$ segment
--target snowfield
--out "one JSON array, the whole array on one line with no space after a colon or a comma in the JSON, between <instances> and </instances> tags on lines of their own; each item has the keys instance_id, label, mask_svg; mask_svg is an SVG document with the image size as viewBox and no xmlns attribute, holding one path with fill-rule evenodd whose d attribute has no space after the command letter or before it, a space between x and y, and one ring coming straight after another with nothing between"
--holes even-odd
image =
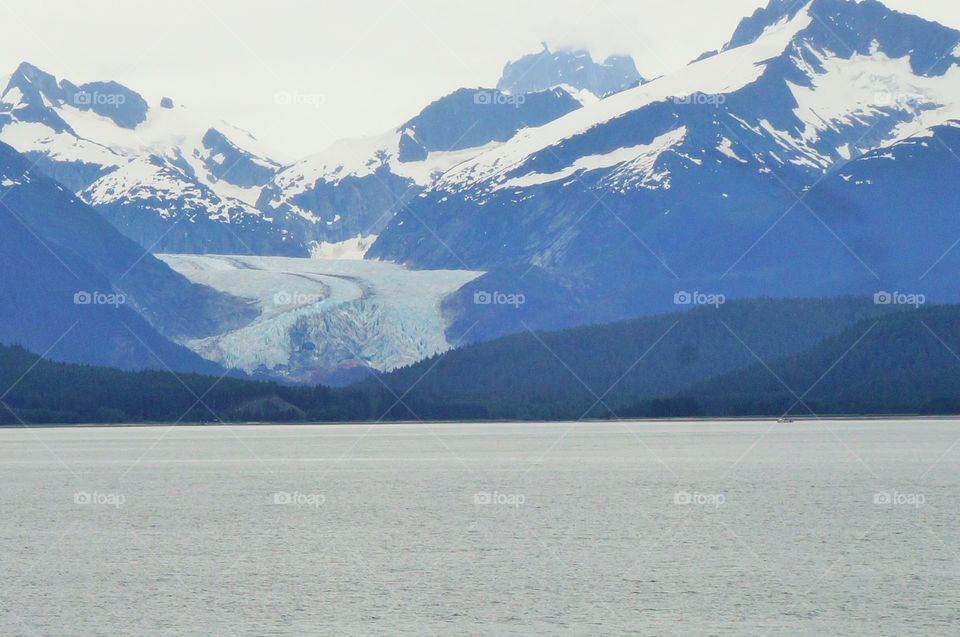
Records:
<instances>
[{"instance_id":1,"label":"snowfield","mask_svg":"<svg viewBox=\"0 0 960 637\"><path fill-rule=\"evenodd\" d=\"M387 372L450 349L445 333L447 325L440 308L443 298L484 273L471 271L439 270L413 271L392 263L372 261L267 257L192 255L157 255L160 259L194 282L248 299L261 310L260 316L247 326L218 336L183 343L199 354L225 366L272 378L309 383L337 383L357 377L364 367Z\"/></svg>"}]
</instances>

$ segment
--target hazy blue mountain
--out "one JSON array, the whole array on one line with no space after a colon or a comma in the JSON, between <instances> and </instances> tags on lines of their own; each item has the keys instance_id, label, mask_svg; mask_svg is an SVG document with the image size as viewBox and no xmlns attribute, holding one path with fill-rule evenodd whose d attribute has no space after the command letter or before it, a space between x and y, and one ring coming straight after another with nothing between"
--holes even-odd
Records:
<instances>
[{"instance_id":1,"label":"hazy blue mountain","mask_svg":"<svg viewBox=\"0 0 960 637\"><path fill-rule=\"evenodd\" d=\"M517 95L540 91L563 85L586 91L600 97L639 85L645 81L638 71L632 58L628 56L611 56L601 62L595 62L588 50L567 50L551 51L545 43L541 52L527 55L506 65L497 86L499 90Z\"/></svg>"},{"instance_id":2,"label":"hazy blue mountain","mask_svg":"<svg viewBox=\"0 0 960 637\"><path fill-rule=\"evenodd\" d=\"M191 283L120 234L109 223L60 184L43 175L28 159L0 142L0 265L4 274L0 283L0 338L6 343L18 343L54 359L131 368L153 367L216 373L219 368L169 340L204 337L231 324L242 324L256 313L242 301Z\"/></svg>"}]
</instances>

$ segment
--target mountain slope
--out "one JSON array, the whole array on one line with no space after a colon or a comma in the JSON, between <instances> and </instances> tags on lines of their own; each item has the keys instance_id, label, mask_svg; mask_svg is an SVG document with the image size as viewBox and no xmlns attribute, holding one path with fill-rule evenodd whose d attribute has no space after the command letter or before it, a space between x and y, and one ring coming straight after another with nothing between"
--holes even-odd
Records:
<instances>
[{"instance_id":1,"label":"mountain slope","mask_svg":"<svg viewBox=\"0 0 960 637\"><path fill-rule=\"evenodd\" d=\"M5 343L19 343L38 351L58 359L131 368L168 366L180 370L203 370L214 374L221 368L166 340L204 336L230 325L250 320L255 312L242 301L190 283L117 232L106 221L59 184L42 175L28 159L0 143L0 260L4 274L0 289L0 334Z\"/></svg>"},{"instance_id":2,"label":"mountain slope","mask_svg":"<svg viewBox=\"0 0 960 637\"><path fill-rule=\"evenodd\" d=\"M813 187L806 198L807 203L866 264L877 273L885 291L934 296L955 286L956 273L960 267L960 254L956 249L960 233L960 217L956 208L960 199L960 119L931 127L893 144L868 153L848 163Z\"/></svg>"},{"instance_id":3,"label":"mountain slope","mask_svg":"<svg viewBox=\"0 0 960 637\"><path fill-rule=\"evenodd\" d=\"M303 241L337 243L359 236L377 235L396 213L408 204L440 174L483 151L503 143L524 128L543 124L580 107L582 102L565 88L557 88L520 96L509 96L495 89L459 89L430 104L414 118L378 137L342 140L321 153L298 162L280 172L263 190L257 205Z\"/></svg>"},{"instance_id":4,"label":"mountain slope","mask_svg":"<svg viewBox=\"0 0 960 637\"><path fill-rule=\"evenodd\" d=\"M222 197L209 187L194 179L179 166L158 154L136 158L100 178L78 194L124 234L152 252L188 253L305 255L306 249L303 244L255 208L236 199Z\"/></svg>"},{"instance_id":5,"label":"mountain slope","mask_svg":"<svg viewBox=\"0 0 960 637\"><path fill-rule=\"evenodd\" d=\"M875 292L887 283L837 237L831 224L797 200L812 186L853 159L955 117L960 97L955 89L960 79L960 32L891 10L875 0L815 0L805 3L778 0L743 24L724 51L695 62L676 73L595 102L541 127L523 131L509 141L453 168L388 225L368 254L418 267L465 267L490 271L473 288L523 293L533 300L540 289L526 278L535 269L543 274L546 298L566 288L565 310L574 322L597 322L668 309L677 290L722 292L730 296L812 296ZM455 304L462 313L456 323L485 325L479 336L524 329L515 316L504 312L488 325L489 308L473 305L466 290ZM553 314L548 309L523 321L532 326L549 325ZM957 297L952 286L930 291L946 301ZM940 236L942 228L926 228L931 237ZM877 231L865 226L858 231L865 236ZM893 258L889 270L901 267Z\"/></svg>"}]
</instances>

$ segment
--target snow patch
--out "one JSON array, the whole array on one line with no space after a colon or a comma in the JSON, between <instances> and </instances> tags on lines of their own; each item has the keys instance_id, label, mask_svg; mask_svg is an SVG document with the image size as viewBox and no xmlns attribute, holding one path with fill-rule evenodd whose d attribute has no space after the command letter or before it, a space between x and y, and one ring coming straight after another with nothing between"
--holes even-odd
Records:
<instances>
[{"instance_id":1,"label":"snow patch","mask_svg":"<svg viewBox=\"0 0 960 637\"><path fill-rule=\"evenodd\" d=\"M873 49L870 55L855 54L849 59L827 56L808 48L818 59L825 72L810 75L812 85L808 87L787 83L798 105L794 112L805 125L802 135L804 142L816 142L825 131L860 125L891 110L910 113L911 121L899 127L893 141L904 138L935 123L945 121L952 113L956 113L957 87L960 83L960 66L955 65L942 77L927 77L913 73L910 56L891 58L877 49Z\"/></svg>"},{"instance_id":2,"label":"snow patch","mask_svg":"<svg viewBox=\"0 0 960 637\"><path fill-rule=\"evenodd\" d=\"M401 162L399 148L402 132L392 130L379 136L354 138L337 141L321 153L309 157L280 172L274 180L281 194L269 202L274 206L285 204L297 209L292 200L298 195L313 189L318 182L337 184L348 178L360 178L372 176L380 169L386 168L394 174L407 179L422 187L430 186L440 174L465 161L499 146L500 142L491 142L483 146L453 151L433 151L422 161Z\"/></svg>"},{"instance_id":3,"label":"snow patch","mask_svg":"<svg viewBox=\"0 0 960 637\"><path fill-rule=\"evenodd\" d=\"M86 139L79 139L68 133L56 131L45 124L37 122L25 122L14 120L4 126L0 132L0 139L22 153L40 152L57 161L91 163L107 167L115 167L124 163L125 159L106 147Z\"/></svg>"},{"instance_id":4,"label":"snow patch","mask_svg":"<svg viewBox=\"0 0 960 637\"><path fill-rule=\"evenodd\" d=\"M505 181L494 189L520 188L536 186L564 179L580 173L624 165L619 172L620 176L633 175L641 177L641 182L654 177L653 170L656 159L665 151L679 144L685 139L687 132L685 126L657 137L651 144L621 148L606 154L585 156L578 159L571 165L559 172L546 174L532 173ZM664 176L658 175L654 182L660 182Z\"/></svg>"},{"instance_id":5,"label":"snow patch","mask_svg":"<svg viewBox=\"0 0 960 637\"><path fill-rule=\"evenodd\" d=\"M741 163L745 164L749 162L741 158L737 155L733 148L733 144L731 140L725 137L722 137L720 146L716 149L724 155Z\"/></svg>"},{"instance_id":6,"label":"snow patch","mask_svg":"<svg viewBox=\"0 0 960 637\"><path fill-rule=\"evenodd\" d=\"M205 216L212 220L229 222L245 214L257 216L267 220L259 210L232 199L222 198L213 191L192 181L178 168L160 157L138 157L99 179L81 193L81 197L90 205L107 205L123 201L129 202L138 201L144 208L153 210L162 218L171 218L176 213L168 207L172 204L180 211Z\"/></svg>"},{"instance_id":7,"label":"snow patch","mask_svg":"<svg viewBox=\"0 0 960 637\"><path fill-rule=\"evenodd\" d=\"M574 87L568 84L560 84L552 87L552 90L560 89L567 93L582 105L592 104L602 99L589 90Z\"/></svg>"},{"instance_id":8,"label":"snow patch","mask_svg":"<svg viewBox=\"0 0 960 637\"><path fill-rule=\"evenodd\" d=\"M0 101L15 106L20 104L24 97L22 91L17 87L12 87L1 95L0 96Z\"/></svg>"},{"instance_id":9,"label":"snow patch","mask_svg":"<svg viewBox=\"0 0 960 637\"><path fill-rule=\"evenodd\" d=\"M379 235L370 234L365 236L361 235L339 242L313 242L310 250L312 259L322 259L362 260Z\"/></svg>"}]
</instances>

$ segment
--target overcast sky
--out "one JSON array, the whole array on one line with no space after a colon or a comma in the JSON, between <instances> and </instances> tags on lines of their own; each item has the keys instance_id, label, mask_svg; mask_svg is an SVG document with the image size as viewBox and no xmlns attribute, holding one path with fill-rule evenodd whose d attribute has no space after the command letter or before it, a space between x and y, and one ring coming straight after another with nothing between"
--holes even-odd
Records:
<instances>
[{"instance_id":1,"label":"overcast sky","mask_svg":"<svg viewBox=\"0 0 960 637\"><path fill-rule=\"evenodd\" d=\"M650 77L665 73L726 42L738 21L768 0L355 0L347 2L296 0L253 2L246 0L42 0L16 3L0 0L0 22L3 26L0 76L8 74L22 59L76 82L114 79L155 100L166 95L213 120L221 118L248 129L288 160L318 151L337 138L380 133L416 114L427 103L461 86L494 86L505 62L538 49L542 40L554 47L587 47L599 58L615 52L633 55L642 74ZM960 0L883 0L891 6L960 28ZM276 104L276 93L290 94L293 104Z\"/></svg>"}]
</instances>

